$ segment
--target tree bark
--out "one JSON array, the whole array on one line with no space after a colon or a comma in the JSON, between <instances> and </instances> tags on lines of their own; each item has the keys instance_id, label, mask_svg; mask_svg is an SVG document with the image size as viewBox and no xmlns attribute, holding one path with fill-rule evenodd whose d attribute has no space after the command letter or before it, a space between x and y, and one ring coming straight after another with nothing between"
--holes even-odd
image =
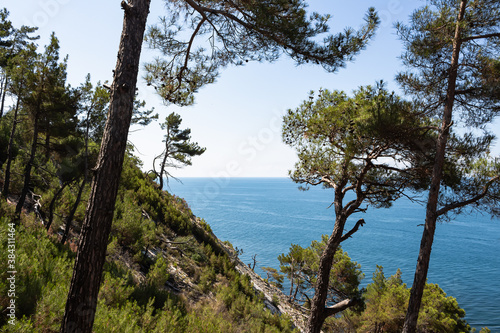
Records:
<instances>
[{"instance_id":1,"label":"tree bark","mask_svg":"<svg viewBox=\"0 0 500 333\"><path fill-rule=\"evenodd\" d=\"M122 1L121 5L124 10L124 20L113 84L111 88L111 102L98 159L94 172L89 201L80 237L77 255L64 315L61 332L66 333L72 332L91 333L96 310L98 293L101 280L107 245L113 217L115 203L126 146L129 128L132 115L134 97L139 67L139 61L147 17L149 12L150 0L129 0L129 2Z\"/></svg>"},{"instance_id":2,"label":"tree bark","mask_svg":"<svg viewBox=\"0 0 500 333\"><path fill-rule=\"evenodd\" d=\"M12 149L13 151L14 138L16 131L17 124L18 120L17 120L19 108L20 103L18 98L16 102L16 106L14 110L14 114L13 121L11 129L7 151L7 155L8 157L6 163L4 181L4 183L2 191L2 195L7 199L9 194L10 180L10 173L11 165L13 158L13 154Z\"/></svg>"},{"instance_id":3,"label":"tree bark","mask_svg":"<svg viewBox=\"0 0 500 333\"><path fill-rule=\"evenodd\" d=\"M39 115L40 111L38 109L34 118L34 124L32 144L30 153L30 157L25 167L24 174L24 184L21 193L20 197L16 206L15 214L19 218L24 205L26 196L28 193L31 180L31 172L35 157L38 140L38 129Z\"/></svg>"},{"instance_id":4,"label":"tree bark","mask_svg":"<svg viewBox=\"0 0 500 333\"><path fill-rule=\"evenodd\" d=\"M74 217L82 196L83 190L85 186L86 182L86 178L85 177L79 188L76 200L75 201L69 215L67 216L66 221L65 229L61 240L61 244L65 244L66 241L68 237L70 228L71 227L71 223Z\"/></svg>"},{"instance_id":5,"label":"tree bark","mask_svg":"<svg viewBox=\"0 0 500 333\"><path fill-rule=\"evenodd\" d=\"M403 329L403 333L412 333L416 332L417 323L421 301L427 277L433 240L435 232L437 217L437 208L446 150L447 141L449 136L449 130L452 124L452 114L455 95L459 56L461 45L461 22L464 17L467 1L462 0L460 6L460 10L458 15L453 43L453 47L449 74L446 101L443 114L442 123L436 146L436 153L428 199L426 210L426 217L414 279L410 295L409 303Z\"/></svg>"},{"instance_id":6,"label":"tree bark","mask_svg":"<svg viewBox=\"0 0 500 333\"><path fill-rule=\"evenodd\" d=\"M328 291L330 273L333 263L335 253L341 242L342 235L346 219L342 214L341 216L337 216L334 229L320 258L317 281L316 283L314 296L311 302L311 312L307 322L306 331L308 333L319 333L326 318L331 315L326 307L325 308Z\"/></svg>"},{"instance_id":7,"label":"tree bark","mask_svg":"<svg viewBox=\"0 0 500 333\"><path fill-rule=\"evenodd\" d=\"M164 156L161 165L160 171L159 182L160 190L163 190L163 176L165 172L166 164L168 156L169 158L170 153L169 149L170 143L170 128L171 127L167 126L167 132L165 140L165 147L166 145Z\"/></svg>"},{"instance_id":8,"label":"tree bark","mask_svg":"<svg viewBox=\"0 0 500 333\"><path fill-rule=\"evenodd\" d=\"M55 204L58 198L61 194L65 188L68 184L69 183L63 183L61 187L59 189L54 195L54 196L51 201L49 207L49 217L47 222L45 226L46 229L49 230L53 221Z\"/></svg>"},{"instance_id":9,"label":"tree bark","mask_svg":"<svg viewBox=\"0 0 500 333\"><path fill-rule=\"evenodd\" d=\"M3 86L2 90L0 94L1 96L0 113L0 119L3 115L3 113L5 102L5 100L7 88L8 82L8 77L6 73L5 75L5 79L3 82Z\"/></svg>"}]
</instances>

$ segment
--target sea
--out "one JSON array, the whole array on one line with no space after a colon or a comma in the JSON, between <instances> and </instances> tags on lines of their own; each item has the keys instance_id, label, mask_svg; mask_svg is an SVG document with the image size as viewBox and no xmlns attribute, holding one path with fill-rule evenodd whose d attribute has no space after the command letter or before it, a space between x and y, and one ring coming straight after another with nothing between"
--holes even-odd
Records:
<instances>
[{"instance_id":1,"label":"sea","mask_svg":"<svg viewBox=\"0 0 500 333\"><path fill-rule=\"evenodd\" d=\"M330 206L333 200L333 190L315 186L306 191L298 190L298 185L288 178L182 178L179 182L171 179L165 189L174 194L185 199L195 215L205 220L219 239L231 242L233 246L244 252L239 257L246 263L253 263L253 257L257 262L256 271L264 277L261 267L272 267L279 269L278 255L287 253L292 243L306 248L314 240L320 240L322 234L329 234L333 231L334 209ZM466 319L471 326L478 329L487 326L494 332L500 333L500 220L479 214L463 214L437 225L428 276L428 283L437 283L448 295L456 298L459 304L466 312ZM377 265L383 266L385 277L395 274L397 269L401 269L404 283L411 286L416 265L425 214L425 206L405 198L395 202L390 209L369 209L350 218L345 229L350 229L360 217L367 223L349 239L341 244L352 260L359 263L365 276L361 286L369 284Z\"/></svg>"}]
</instances>

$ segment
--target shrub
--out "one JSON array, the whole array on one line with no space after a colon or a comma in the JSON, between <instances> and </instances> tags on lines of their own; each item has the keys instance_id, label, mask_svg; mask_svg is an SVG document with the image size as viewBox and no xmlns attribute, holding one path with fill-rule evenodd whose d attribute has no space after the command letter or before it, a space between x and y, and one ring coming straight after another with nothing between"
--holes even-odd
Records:
<instances>
[{"instance_id":1,"label":"shrub","mask_svg":"<svg viewBox=\"0 0 500 333\"><path fill-rule=\"evenodd\" d=\"M398 332L402 330L410 293L409 288L402 282L400 269L392 276L386 279L381 266L377 266L377 270L373 274L373 282L368 285L365 293L366 307L365 311L359 314L349 310L344 313L341 318L333 320L331 324L337 328L342 327L345 332L369 332L373 331L388 332ZM455 298L446 296L443 290L436 284L426 284L417 326L417 332L471 332L471 328L464 319L465 311L459 307Z\"/></svg>"}]
</instances>

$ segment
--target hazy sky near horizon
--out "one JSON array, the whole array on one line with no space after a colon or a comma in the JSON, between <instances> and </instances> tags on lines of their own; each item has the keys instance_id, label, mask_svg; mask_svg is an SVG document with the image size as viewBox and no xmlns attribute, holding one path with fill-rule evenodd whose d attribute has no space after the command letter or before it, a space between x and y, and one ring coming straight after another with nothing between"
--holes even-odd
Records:
<instances>
[{"instance_id":1,"label":"hazy sky near horizon","mask_svg":"<svg viewBox=\"0 0 500 333\"><path fill-rule=\"evenodd\" d=\"M393 77L402 68L399 59L402 49L393 25L396 21L407 22L411 12L426 2L402 0L340 1L311 0L309 10L332 14L330 33L335 33L349 26L357 29L363 22L363 18L369 6L375 6L381 18L381 25L374 39L366 49L344 68L335 73L328 73L319 66L307 65L297 67L291 60L284 57L273 63L250 63L244 66L228 68L222 71L216 83L205 87L197 94L195 105L183 108L173 106L165 107L152 88L145 85L142 68L138 82L139 98L146 100L147 108L154 107L162 120L174 110L183 118L182 128L191 127L193 140L208 149L202 156L193 158L193 166L170 171L176 177L285 177L296 161L295 152L281 142L281 126L282 116L288 109L297 107L303 100L307 99L309 91L323 89L351 92L359 86L373 84L380 80L386 81L390 90L398 90ZM15 26L25 25L38 26L40 52L48 42L52 31L60 39L61 57L68 55L68 83L75 87L84 82L87 72L91 74L93 83L112 79L122 26L123 16L119 0L96 1L54 0L2 0L0 7L6 7ZM129 139L137 149L135 154L143 161L144 171L152 169L152 159L163 151L163 134L157 121L147 127L133 127ZM157 23L158 17L168 15L161 0L152 0L148 26ZM141 64L157 55L145 46L141 58ZM495 132L500 135L497 120Z\"/></svg>"}]
</instances>

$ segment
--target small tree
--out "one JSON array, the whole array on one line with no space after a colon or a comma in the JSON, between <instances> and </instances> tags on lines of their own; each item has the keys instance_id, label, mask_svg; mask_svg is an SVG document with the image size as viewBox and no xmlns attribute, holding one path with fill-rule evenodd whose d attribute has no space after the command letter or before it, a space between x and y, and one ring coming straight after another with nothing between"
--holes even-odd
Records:
<instances>
[{"instance_id":1,"label":"small tree","mask_svg":"<svg viewBox=\"0 0 500 333\"><path fill-rule=\"evenodd\" d=\"M365 222L361 218L350 231L344 234L344 230L349 217L355 213L365 211L364 203L373 207L386 208L396 199L405 194L405 189L425 186L419 181L426 173L428 163L425 153L426 142L432 142L425 129L426 124L414 110L414 105L388 93L380 84L377 88L372 87L360 88L351 99L342 92L321 91L315 102L313 94L297 110L289 110L284 118L283 137L285 143L296 149L299 159L290 175L295 182L305 184L305 188L310 185L321 185L334 190L333 204L335 217L334 227L320 258L315 286L315 293L311 303L311 312L307 326L307 333L318 333L325 319L357 303L358 299L345 299L332 306L326 305L329 283L329 278L335 254L340 244L357 231Z\"/></svg>"},{"instance_id":2,"label":"small tree","mask_svg":"<svg viewBox=\"0 0 500 333\"><path fill-rule=\"evenodd\" d=\"M266 281L280 289L282 289L283 288L284 276L280 274L278 270L272 267L262 267L262 270L267 273L266 274L267 276Z\"/></svg>"},{"instance_id":3,"label":"small tree","mask_svg":"<svg viewBox=\"0 0 500 333\"><path fill-rule=\"evenodd\" d=\"M305 307L310 308L311 304L311 300L309 296L314 292L314 286L317 280L318 268L320 258L326 247L329 239L328 235L323 235L321 242L313 241L309 247L303 248L296 244L291 244L290 251L286 254L281 254L278 258L280 265L280 270L287 277L290 282L290 296L293 301L304 303ZM346 252L339 247L335 254L330 274L327 299L327 303L331 305L336 304L346 299L353 298L360 299L362 294L358 288L363 275L360 269L360 265L352 261Z\"/></svg>"},{"instance_id":4,"label":"small tree","mask_svg":"<svg viewBox=\"0 0 500 333\"><path fill-rule=\"evenodd\" d=\"M397 78L406 92L413 95L423 106L425 114L439 120L441 124L432 128L437 138L433 152L433 161L426 211L425 223L404 329L405 333L415 333L420 306L428 271L431 251L437 220L453 213L457 214L466 209L476 209L498 215L498 201L500 197L500 163L488 155L493 136L485 131L486 125L494 119L500 109L500 42L500 3L496 0L457 1L453 0L439 1L435 0L412 14L410 26L397 25L398 33L407 48L402 56L403 62L409 70L399 74ZM465 135L453 134L453 128L465 127Z\"/></svg>"},{"instance_id":5,"label":"small tree","mask_svg":"<svg viewBox=\"0 0 500 333\"><path fill-rule=\"evenodd\" d=\"M282 254L277 257L280 263L280 270L285 276L289 280L290 284L289 297L293 300L297 300L297 295L299 288L302 289L305 282L303 274L305 270L305 265L307 264L305 258L305 250L300 246L296 244L292 244L287 254Z\"/></svg>"},{"instance_id":6,"label":"small tree","mask_svg":"<svg viewBox=\"0 0 500 333\"><path fill-rule=\"evenodd\" d=\"M165 122L160 125L162 129L166 131L163 142L165 143L165 148L161 155L156 156L153 162L153 172L159 180L159 185L160 189L163 189L164 176L168 179L171 175L167 170L167 168L179 168L191 165L191 158L203 154L206 149L201 147L195 142L190 142L191 138L191 132L190 128L182 130L179 128L182 121L181 116L175 113L172 113L166 117ZM160 162L158 172L156 169L156 162L159 158Z\"/></svg>"}]
</instances>

